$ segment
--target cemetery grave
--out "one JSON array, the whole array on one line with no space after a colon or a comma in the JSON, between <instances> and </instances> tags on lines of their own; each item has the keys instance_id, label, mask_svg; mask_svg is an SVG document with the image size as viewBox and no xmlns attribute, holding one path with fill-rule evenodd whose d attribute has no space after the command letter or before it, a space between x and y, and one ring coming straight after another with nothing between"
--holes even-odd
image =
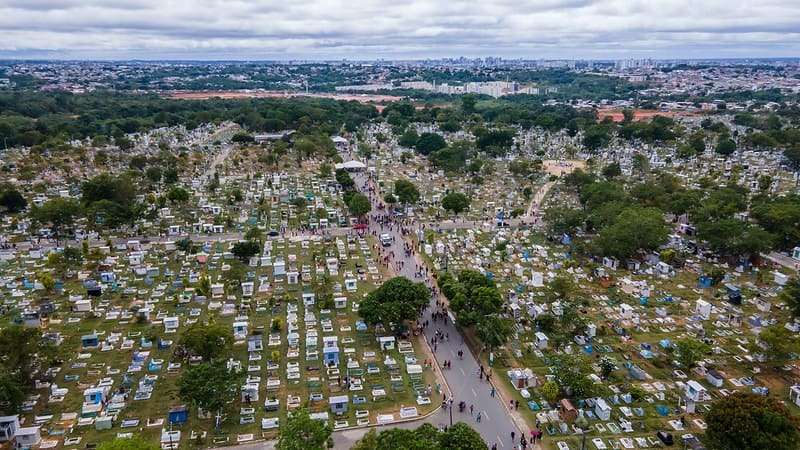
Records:
<instances>
[{"instance_id":1,"label":"cemetery grave","mask_svg":"<svg viewBox=\"0 0 800 450\"><path fill-rule=\"evenodd\" d=\"M203 445L275 436L288 411L307 404L314 415L337 429L420 416L435 408L434 375L423 365L424 353L413 342L394 337L390 333L364 325L358 315L358 302L386 277L374 259L372 237L306 235L268 238L259 254L242 264L233 257L231 242L199 242L195 254L176 249L173 242L147 243L136 241L100 248L75 275L47 290L36 276L45 269L46 253L41 251L19 252L1 262L5 320L41 329L56 345L64 363L51 370L52 381L40 383L38 394L25 404L26 425L36 416L44 440L91 443L132 431L157 439L161 433L162 445L194 443L196 436L207 436ZM210 322L231 328L235 340L227 365L245 373L240 395L231 406L218 434L212 418L202 419L178 397L177 383L183 371L195 362L175 354L183 333L194 325ZM208 277L208 292L202 292L203 278Z\"/></svg>"},{"instance_id":2,"label":"cemetery grave","mask_svg":"<svg viewBox=\"0 0 800 450\"><path fill-rule=\"evenodd\" d=\"M534 229L496 229L490 231L471 229L439 232L432 230L416 234L422 253L432 267L455 274L464 269L476 270L494 280L505 299L504 314L515 322L514 333L503 349L494 355L493 370L511 399L520 402L519 411L532 429L540 423L552 448L580 448L583 433L587 435L587 445L603 448L647 448L658 445L653 436L662 429L678 437L687 434L702 435L706 427L702 417L714 399L739 391L776 395L788 400L791 386L790 377L760 370L758 363L764 360L758 349L758 333L771 324L797 329L777 300L777 293L788 278L781 270L724 269L722 264L699 256L672 267L655 252L643 261L620 262L611 258L580 262L570 256L570 246L551 240ZM542 385L563 376L556 364L584 365L590 385L591 396L575 395L568 405L546 398ZM672 363L680 356L679 343L690 338L702 342L710 352L699 357L692 369ZM558 280L570 294L559 297L553 280ZM710 274L721 271L725 277L712 283ZM787 375L798 371L794 364L787 366ZM800 411L793 402L786 401L796 413ZM605 364L612 365L602 378Z\"/></svg>"}]
</instances>

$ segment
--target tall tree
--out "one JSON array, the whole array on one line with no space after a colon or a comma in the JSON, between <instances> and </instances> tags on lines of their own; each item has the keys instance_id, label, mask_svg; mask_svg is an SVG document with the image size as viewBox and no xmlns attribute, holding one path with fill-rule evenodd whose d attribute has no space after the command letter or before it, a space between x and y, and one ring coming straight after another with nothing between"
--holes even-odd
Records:
<instances>
[{"instance_id":1,"label":"tall tree","mask_svg":"<svg viewBox=\"0 0 800 450\"><path fill-rule=\"evenodd\" d=\"M697 361L710 351L709 346L698 340L689 338L676 341L676 359L683 367L688 369L694 367Z\"/></svg>"},{"instance_id":2,"label":"tall tree","mask_svg":"<svg viewBox=\"0 0 800 450\"><path fill-rule=\"evenodd\" d=\"M755 394L738 392L715 401L704 419L707 425L704 442L709 450L758 450L762 449L781 450L795 450L800 439L800 421L788 411L786 407L769 397Z\"/></svg>"},{"instance_id":3,"label":"tall tree","mask_svg":"<svg viewBox=\"0 0 800 450\"><path fill-rule=\"evenodd\" d=\"M25 327L17 324L0 329L0 410L5 410L9 414L18 412L21 403L28 394L33 392L34 380L38 374L47 369L55 353L54 347L45 345L42 339L41 333L38 329Z\"/></svg>"},{"instance_id":4,"label":"tall tree","mask_svg":"<svg viewBox=\"0 0 800 450\"><path fill-rule=\"evenodd\" d=\"M80 204L74 200L60 197L49 200L40 207L34 207L31 212L30 216L34 222L44 226L49 226L54 236L57 241L66 233L70 232L74 224L75 220L79 215L81 210Z\"/></svg>"},{"instance_id":5,"label":"tall tree","mask_svg":"<svg viewBox=\"0 0 800 450\"><path fill-rule=\"evenodd\" d=\"M508 319L503 318L495 315L480 318L476 326L476 332L477 336L487 349L487 350L492 351L500 347L506 343L513 333L512 322Z\"/></svg>"},{"instance_id":6,"label":"tall tree","mask_svg":"<svg viewBox=\"0 0 800 450\"><path fill-rule=\"evenodd\" d=\"M405 321L415 319L428 303L430 296L428 289L423 283L415 283L404 277L394 277L383 284L377 289L368 294L366 298L359 304L359 313L364 318L365 322L372 325L381 323L390 329L398 331Z\"/></svg>"},{"instance_id":7,"label":"tall tree","mask_svg":"<svg viewBox=\"0 0 800 450\"><path fill-rule=\"evenodd\" d=\"M657 248L666 241L669 231L661 211L655 208L630 207L622 211L614 223L602 229L595 242L600 251L605 255L621 258L629 257L639 250L649 251Z\"/></svg>"},{"instance_id":8,"label":"tall tree","mask_svg":"<svg viewBox=\"0 0 800 450\"><path fill-rule=\"evenodd\" d=\"M418 152L423 155L428 155L447 146L446 142L442 136L436 133L425 132L421 134L417 140L414 146L417 151Z\"/></svg>"},{"instance_id":9,"label":"tall tree","mask_svg":"<svg viewBox=\"0 0 800 450\"><path fill-rule=\"evenodd\" d=\"M757 343L753 346L752 351L763 355L767 363L776 367L782 366L791 360L793 354L800 352L800 342L797 337L784 327L778 324L774 324L763 329L759 334L757 339Z\"/></svg>"},{"instance_id":10,"label":"tall tree","mask_svg":"<svg viewBox=\"0 0 800 450\"><path fill-rule=\"evenodd\" d=\"M0 212L15 213L22 211L27 207L27 201L21 193L12 185L8 184L0 185Z\"/></svg>"},{"instance_id":11,"label":"tall tree","mask_svg":"<svg viewBox=\"0 0 800 450\"><path fill-rule=\"evenodd\" d=\"M347 206L351 214L358 217L362 217L367 214L368 214L371 209L371 205L369 199L363 194L359 193L355 193L348 198Z\"/></svg>"},{"instance_id":12,"label":"tall tree","mask_svg":"<svg viewBox=\"0 0 800 450\"><path fill-rule=\"evenodd\" d=\"M786 303L790 310L793 317L797 318L800 317L800 278L794 277L784 286L779 296L780 299Z\"/></svg>"},{"instance_id":13,"label":"tall tree","mask_svg":"<svg viewBox=\"0 0 800 450\"><path fill-rule=\"evenodd\" d=\"M463 422L458 422L441 434L440 443L442 449L453 450L484 450L488 447L486 443L478 432Z\"/></svg>"},{"instance_id":14,"label":"tall tree","mask_svg":"<svg viewBox=\"0 0 800 450\"><path fill-rule=\"evenodd\" d=\"M402 204L408 205L416 203L420 197L420 192L414 184L407 180L396 180L394 188L394 194Z\"/></svg>"},{"instance_id":15,"label":"tall tree","mask_svg":"<svg viewBox=\"0 0 800 450\"><path fill-rule=\"evenodd\" d=\"M288 414L286 424L280 427L280 433L276 448L278 450L322 450L327 448L332 431L327 423L317 420L312 419L306 409L302 408Z\"/></svg>"},{"instance_id":16,"label":"tall tree","mask_svg":"<svg viewBox=\"0 0 800 450\"><path fill-rule=\"evenodd\" d=\"M206 361L210 361L218 357L226 356L233 343L233 334L231 328L221 324L213 323L206 325L199 323L195 323L188 328L180 337L179 344L192 354L200 356Z\"/></svg>"},{"instance_id":17,"label":"tall tree","mask_svg":"<svg viewBox=\"0 0 800 450\"><path fill-rule=\"evenodd\" d=\"M469 208L470 200L465 194L458 192L451 192L442 197L442 207L446 210L451 212L456 215L460 214L460 213Z\"/></svg>"},{"instance_id":18,"label":"tall tree","mask_svg":"<svg viewBox=\"0 0 800 450\"><path fill-rule=\"evenodd\" d=\"M190 367L183 372L178 383L179 395L181 399L205 411L222 415L228 407L236 398L240 391L240 386L243 380L243 373L229 370L224 360L215 362L206 362Z\"/></svg>"},{"instance_id":19,"label":"tall tree","mask_svg":"<svg viewBox=\"0 0 800 450\"><path fill-rule=\"evenodd\" d=\"M468 327L478 324L481 319L500 312L503 304L502 298L494 282L479 272L472 270L462 270L458 275L457 279L448 273L441 275L439 281L442 291L449 300L451 311L455 314L457 323L461 326Z\"/></svg>"}]
</instances>

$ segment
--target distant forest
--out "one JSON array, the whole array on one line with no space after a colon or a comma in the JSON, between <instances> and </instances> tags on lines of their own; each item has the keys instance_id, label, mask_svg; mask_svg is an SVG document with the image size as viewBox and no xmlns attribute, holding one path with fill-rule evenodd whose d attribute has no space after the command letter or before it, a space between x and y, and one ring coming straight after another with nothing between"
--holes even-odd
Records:
<instances>
[{"instance_id":1,"label":"distant forest","mask_svg":"<svg viewBox=\"0 0 800 450\"><path fill-rule=\"evenodd\" d=\"M253 131L276 131L290 128L302 131L333 134L343 127L353 131L361 124L378 114L374 106L328 99L294 99L179 100L165 99L155 95L136 95L101 92L79 95L62 92L0 91L0 136L5 146L55 145L74 139L101 136L119 138L128 133L181 124L192 130L201 124L231 120Z\"/></svg>"}]
</instances>

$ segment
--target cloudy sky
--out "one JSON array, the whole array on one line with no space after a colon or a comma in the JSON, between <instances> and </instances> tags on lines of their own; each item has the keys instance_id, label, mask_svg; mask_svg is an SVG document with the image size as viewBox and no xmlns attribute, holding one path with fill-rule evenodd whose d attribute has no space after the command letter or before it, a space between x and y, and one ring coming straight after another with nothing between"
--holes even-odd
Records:
<instances>
[{"instance_id":1,"label":"cloudy sky","mask_svg":"<svg viewBox=\"0 0 800 450\"><path fill-rule=\"evenodd\" d=\"M793 57L800 56L800 0L370 0L0 0L0 58L117 59L330 59L419 58L453 56L493 56L533 58L626 58Z\"/></svg>"}]
</instances>

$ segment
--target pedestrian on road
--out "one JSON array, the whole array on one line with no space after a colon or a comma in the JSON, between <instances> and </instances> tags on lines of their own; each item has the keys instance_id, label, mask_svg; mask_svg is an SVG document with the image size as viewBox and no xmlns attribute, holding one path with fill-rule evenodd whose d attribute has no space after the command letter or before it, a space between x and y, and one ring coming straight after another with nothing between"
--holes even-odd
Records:
<instances>
[{"instance_id":1,"label":"pedestrian on road","mask_svg":"<svg viewBox=\"0 0 800 450\"><path fill-rule=\"evenodd\" d=\"M470 415L473 415L474 405L472 404L471 403L469 408L470 412Z\"/></svg>"},{"instance_id":2,"label":"pedestrian on road","mask_svg":"<svg viewBox=\"0 0 800 450\"><path fill-rule=\"evenodd\" d=\"M490 391L490 395L491 397L495 397L495 395L496 391L494 386L493 385Z\"/></svg>"},{"instance_id":3,"label":"pedestrian on road","mask_svg":"<svg viewBox=\"0 0 800 450\"><path fill-rule=\"evenodd\" d=\"M481 413L480 411L477 413L476 420L479 424L481 421Z\"/></svg>"},{"instance_id":4,"label":"pedestrian on road","mask_svg":"<svg viewBox=\"0 0 800 450\"><path fill-rule=\"evenodd\" d=\"M514 442L516 434L515 431L511 431L510 436L511 434L511 439L512 443Z\"/></svg>"}]
</instances>

